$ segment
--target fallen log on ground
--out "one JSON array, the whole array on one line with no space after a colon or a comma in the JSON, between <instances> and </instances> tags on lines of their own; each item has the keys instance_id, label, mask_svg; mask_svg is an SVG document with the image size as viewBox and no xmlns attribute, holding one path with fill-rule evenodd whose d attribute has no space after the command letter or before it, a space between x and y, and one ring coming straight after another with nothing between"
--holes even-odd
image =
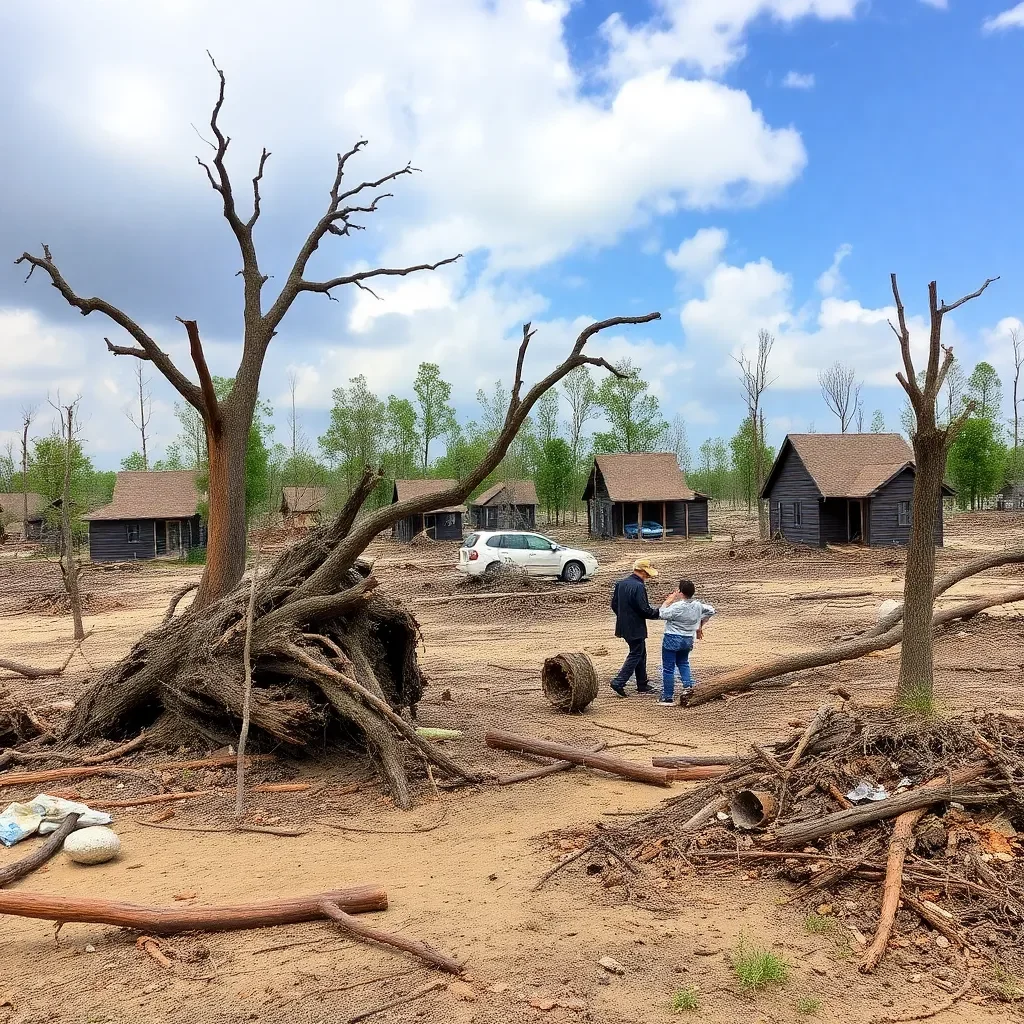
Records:
<instances>
[{"instance_id":1,"label":"fallen log on ground","mask_svg":"<svg viewBox=\"0 0 1024 1024\"><path fill-rule=\"evenodd\" d=\"M682 755L656 756L652 757L652 765L657 767L672 768L680 768L694 766L730 766L738 760L734 755Z\"/></svg>"},{"instance_id":2,"label":"fallen log on ground","mask_svg":"<svg viewBox=\"0 0 1024 1024\"><path fill-rule=\"evenodd\" d=\"M489 748L548 757L607 772L630 780L662 786L670 786L669 770L627 761L604 753L595 753L565 744L531 737L516 735L497 730L488 730L485 736L485 743Z\"/></svg>"},{"instance_id":3,"label":"fallen log on ground","mask_svg":"<svg viewBox=\"0 0 1024 1024\"><path fill-rule=\"evenodd\" d=\"M689 766L667 769L669 780L674 781L703 781L717 778L725 774L728 770L728 766L720 765L706 765L704 766Z\"/></svg>"},{"instance_id":4,"label":"fallen log on ground","mask_svg":"<svg viewBox=\"0 0 1024 1024\"><path fill-rule=\"evenodd\" d=\"M0 659L0 669L12 672L25 678L32 679L47 678L61 676L67 668L75 654L81 646L92 634L92 630L88 630L82 638L74 641L72 648L64 661L60 666L51 668L41 668L24 664L9 659Z\"/></svg>"},{"instance_id":5,"label":"fallen log on ground","mask_svg":"<svg viewBox=\"0 0 1024 1024\"><path fill-rule=\"evenodd\" d=\"M43 864L61 849L66 838L75 828L80 816L77 812L65 817L58 828L29 854L21 859L0 869L0 888L6 886L30 873Z\"/></svg>"},{"instance_id":6,"label":"fallen log on ground","mask_svg":"<svg viewBox=\"0 0 1024 1024\"><path fill-rule=\"evenodd\" d=\"M790 655L748 668L726 673L713 680L696 687L687 706L692 708L722 695L749 691L756 683L810 669L857 659L878 651L894 647L902 640L903 628L900 622L881 635L866 635L819 650ZM968 619L989 608L1024 601L1024 588L1019 588L1001 595L981 598L936 612L933 617L933 628L960 619Z\"/></svg>"},{"instance_id":7,"label":"fallen log on ground","mask_svg":"<svg viewBox=\"0 0 1024 1024\"><path fill-rule=\"evenodd\" d=\"M865 597L872 596L872 592L868 590L853 590L851 591L825 591L811 592L791 595L789 600L794 601L829 600Z\"/></svg>"},{"instance_id":8,"label":"fallen log on ground","mask_svg":"<svg viewBox=\"0 0 1024 1024\"><path fill-rule=\"evenodd\" d=\"M228 931L299 923L324 919L323 904L329 903L351 914L388 909L386 890L378 886L364 885L305 896L230 906L194 907L151 907L126 903L82 898L50 896L42 894L0 891L0 913L64 923L102 924L162 935L194 931Z\"/></svg>"},{"instance_id":9,"label":"fallen log on ground","mask_svg":"<svg viewBox=\"0 0 1024 1024\"><path fill-rule=\"evenodd\" d=\"M498 785L508 785L544 777L577 767L575 763L563 759L549 764L496 780ZM602 742L589 749L591 753L597 753L604 749L606 744Z\"/></svg>"}]
</instances>

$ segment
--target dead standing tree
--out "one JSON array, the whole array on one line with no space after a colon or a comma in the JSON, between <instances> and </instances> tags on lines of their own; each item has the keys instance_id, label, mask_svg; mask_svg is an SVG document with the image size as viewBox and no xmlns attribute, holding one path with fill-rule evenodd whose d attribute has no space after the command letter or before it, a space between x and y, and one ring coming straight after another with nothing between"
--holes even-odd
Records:
<instances>
[{"instance_id":1,"label":"dead standing tree","mask_svg":"<svg viewBox=\"0 0 1024 1024\"><path fill-rule=\"evenodd\" d=\"M761 402L763 394L776 379L767 377L767 363L775 340L773 334L762 328L758 333L757 355L754 360L749 359L743 349L735 359L741 370L740 379L744 390L754 449L754 468L756 481L759 533L762 539L768 539L769 525L766 504L761 495L767 470L765 463L764 411Z\"/></svg>"},{"instance_id":2,"label":"dead standing tree","mask_svg":"<svg viewBox=\"0 0 1024 1024\"><path fill-rule=\"evenodd\" d=\"M862 384L856 382L855 370L838 361L827 369L819 372L819 384L822 395L828 407L839 419L842 433L846 433L855 420L861 401L860 399Z\"/></svg>"},{"instance_id":3,"label":"dead standing tree","mask_svg":"<svg viewBox=\"0 0 1024 1024\"><path fill-rule=\"evenodd\" d=\"M142 360L136 362L136 379L138 394L138 419L135 418L135 413L129 408L125 414L128 419L139 432L141 440L141 452L143 468L149 470L148 450L149 428L152 413L150 393L146 389L150 381L144 378Z\"/></svg>"},{"instance_id":4,"label":"dead standing tree","mask_svg":"<svg viewBox=\"0 0 1024 1024\"><path fill-rule=\"evenodd\" d=\"M368 290L367 280L436 269L459 257L411 267L362 271L320 282L304 278L307 262L327 235L347 236L361 228L352 217L374 213L385 194L361 197L412 171L411 166L346 190L342 185L348 161L364 147L362 141L339 158L327 210L306 239L277 298L265 313L260 296L268 278L261 272L252 231L260 215L260 182L270 154L264 149L253 182L253 211L242 220L224 160L229 141L218 125L226 81L219 69L220 91L210 123L215 141L212 167L200 161L223 204L223 214L240 247L244 291L244 349L231 396L217 400L195 321L182 319L200 383L191 382L136 322L106 300L78 296L64 279L46 246L41 257L26 253L18 260L46 273L65 299L85 315L98 311L128 332L137 346L107 345L113 353L150 361L204 418L209 453L210 545L207 568L194 605L141 638L124 660L102 673L76 705L63 736L68 742L133 733L148 725L221 743L237 737L246 689L244 649L248 633L253 687L249 704L250 739L301 750L355 733L373 753L398 805L410 806L411 796L403 760L404 744L416 747L429 763L457 778L471 777L452 758L419 735L401 711L414 711L425 684L416 659L417 623L405 609L376 592L377 582L361 556L372 539L402 518L461 503L498 466L538 399L576 367L593 364L618 373L605 359L584 354L586 343L599 332L621 325L647 323L661 316L616 317L586 326L563 362L523 394L523 368L533 331L525 324L510 399L501 430L482 460L461 482L441 492L409 499L360 517L361 508L381 478L378 470L367 468L339 516L283 552L261 577L249 630L246 624L250 587L241 580L245 566L244 452L266 350L293 301L306 292L328 294L347 283Z\"/></svg>"},{"instance_id":5,"label":"dead standing tree","mask_svg":"<svg viewBox=\"0 0 1024 1024\"><path fill-rule=\"evenodd\" d=\"M76 442L75 412L78 403L78 399L65 406L51 402L60 417L60 435L62 443L63 469L61 496L59 552L59 565L66 592L73 621L74 639L79 642L85 639L85 634L82 615L82 605L78 574L78 564L75 552L72 525L72 502L71 481Z\"/></svg>"}]
</instances>

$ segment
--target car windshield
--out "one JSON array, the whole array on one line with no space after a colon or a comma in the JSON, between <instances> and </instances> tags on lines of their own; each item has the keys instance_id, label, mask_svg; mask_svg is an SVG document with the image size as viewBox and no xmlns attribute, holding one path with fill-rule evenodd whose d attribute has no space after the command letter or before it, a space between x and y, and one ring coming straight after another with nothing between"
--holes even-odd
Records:
<instances>
[{"instance_id":1,"label":"car windshield","mask_svg":"<svg viewBox=\"0 0 1024 1024\"><path fill-rule=\"evenodd\" d=\"M466 537L463 543L463 547L468 548L473 548L479 538L479 534L473 533Z\"/></svg>"}]
</instances>

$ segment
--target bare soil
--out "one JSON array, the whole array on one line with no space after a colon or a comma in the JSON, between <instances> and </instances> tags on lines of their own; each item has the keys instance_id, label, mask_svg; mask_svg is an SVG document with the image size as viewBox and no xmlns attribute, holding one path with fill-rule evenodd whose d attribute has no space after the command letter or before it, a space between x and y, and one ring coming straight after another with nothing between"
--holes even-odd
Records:
<instances>
[{"instance_id":1,"label":"bare soil","mask_svg":"<svg viewBox=\"0 0 1024 1024\"><path fill-rule=\"evenodd\" d=\"M377 1022L664 1021L890 1021L934 1010L948 1000L939 949L916 970L890 957L873 977L858 974L858 939L807 933L801 908L780 905L784 883L734 869L682 876L652 901L565 870L535 893L536 880L563 855L551 834L644 812L666 798L665 790L580 770L514 786L433 792L424 777L416 810L396 812L361 759L326 761L313 750L307 759L260 764L252 781L309 781L308 793L251 794L247 820L307 828L304 837L157 830L139 823L157 817L160 806L114 811L123 852L116 862L83 869L59 857L17 885L23 890L158 904L243 902L372 881L387 887L391 908L375 923L412 934L468 962L471 981L372 1017ZM864 704L885 704L895 681L899 650L796 676L790 688L755 693L689 710L660 707L647 698L617 699L607 686L625 651L612 634L609 589L641 552L662 569L652 599L688 575L719 612L693 656L697 680L768 657L827 643L850 627L871 622L881 600L902 595L902 550L797 550L755 542L747 515L718 510L709 540L588 544L602 562L598 578L577 588L555 583L481 601L437 601L445 596L483 593L458 579L455 545L378 542L372 550L381 584L410 603L421 624L429 687L418 711L420 724L463 730L449 748L467 763L509 774L531 766L522 758L486 749L482 736L489 726L582 744L605 741L620 755L648 763L653 754L741 751L786 732L786 721L813 713L831 685L843 684ZM338 1021L414 990L434 976L415 962L344 938L326 923L164 940L175 967L168 971L135 947L135 935L104 927L68 924L57 937L47 922L5 918L0 934L0 1022ZM86 615L92 634L64 677L2 684L56 721L93 672L123 655L141 632L159 622L171 594L200 571L186 566L150 565L136 572L91 572L85 580L100 612ZM943 632L936 647L938 698L945 713L994 708L1024 711L1024 606L1001 608ZM70 620L25 609L32 596L55 590L55 567L40 559L0 560L0 653L36 665L60 664L70 647ZM540 665L552 653L581 650L590 653L602 678L601 694L585 714L556 714L540 690ZM1021 539L1024 516L983 512L950 519L938 570ZM214 795L180 803L168 826L230 824L233 773L219 770L165 773L169 789L215 789ZM740 941L775 951L791 965L788 983L751 996L742 991L728 961ZM940 1024L1022 1019L1015 1008L978 990L930 1018ZM96 777L66 786L82 800L127 800L153 791L138 781ZM1022 576L1020 568L998 570L958 585L944 601L1007 589ZM870 590L869 598L792 602L792 594L834 590ZM673 1013L672 995L691 984L699 990L699 1011ZM0 789L0 802L34 797L39 787ZM874 919L878 896L868 891L858 913ZM567 542L586 543L578 528L549 530ZM658 627L650 640L652 679L659 672ZM0 866L24 856L25 846L0 851ZM612 975L597 964L608 955L626 971ZM133 761L143 767L167 756L148 751Z\"/></svg>"}]
</instances>

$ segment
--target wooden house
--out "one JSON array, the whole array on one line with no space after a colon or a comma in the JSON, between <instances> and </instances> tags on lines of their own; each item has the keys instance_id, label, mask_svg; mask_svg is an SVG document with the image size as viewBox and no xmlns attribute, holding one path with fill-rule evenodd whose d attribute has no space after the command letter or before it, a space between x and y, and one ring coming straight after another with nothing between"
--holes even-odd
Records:
<instances>
[{"instance_id":1,"label":"wooden house","mask_svg":"<svg viewBox=\"0 0 1024 1024\"><path fill-rule=\"evenodd\" d=\"M9 540L42 540L46 531L46 515L47 501L44 496L34 492L0 493L0 538L5 537Z\"/></svg>"},{"instance_id":2,"label":"wooden house","mask_svg":"<svg viewBox=\"0 0 1024 1024\"><path fill-rule=\"evenodd\" d=\"M470 521L473 528L489 530L504 529L534 529L536 525L537 495L533 480L512 480L498 483L489 488L468 503Z\"/></svg>"},{"instance_id":3,"label":"wooden house","mask_svg":"<svg viewBox=\"0 0 1024 1024\"><path fill-rule=\"evenodd\" d=\"M691 489L674 453L627 453L595 456L583 497L587 504L590 535L597 537L619 537L632 535L641 538L687 537L708 534L708 497Z\"/></svg>"},{"instance_id":4,"label":"wooden house","mask_svg":"<svg viewBox=\"0 0 1024 1024\"><path fill-rule=\"evenodd\" d=\"M179 557L192 548L205 546L205 530L198 510L201 499L194 471L122 471L117 474L112 503L88 514L90 559L96 562Z\"/></svg>"},{"instance_id":5,"label":"wooden house","mask_svg":"<svg viewBox=\"0 0 1024 1024\"><path fill-rule=\"evenodd\" d=\"M467 510L464 504L436 509L409 516L397 522L392 529L392 537L398 541L409 542L418 534L423 533L432 540L461 540L463 536L463 516ZM395 480L392 503L443 491L457 485L457 480L441 479Z\"/></svg>"},{"instance_id":6,"label":"wooden house","mask_svg":"<svg viewBox=\"0 0 1024 1024\"><path fill-rule=\"evenodd\" d=\"M305 529L319 524L322 520L327 493L325 487L311 486L282 487L282 492L280 509L285 527L296 529Z\"/></svg>"},{"instance_id":7,"label":"wooden house","mask_svg":"<svg viewBox=\"0 0 1024 1024\"><path fill-rule=\"evenodd\" d=\"M996 509L1003 511L1024 510L1024 481L1008 482L996 496L995 505Z\"/></svg>"},{"instance_id":8,"label":"wooden house","mask_svg":"<svg viewBox=\"0 0 1024 1024\"><path fill-rule=\"evenodd\" d=\"M909 542L915 469L913 451L899 433L851 433L843 434L790 434L785 438L760 495L769 502L771 534L795 543L822 546L831 543L860 543L877 547L905 545ZM934 536L937 547L943 544L942 499L935 508ZM944 483L943 496L952 496L956 491Z\"/></svg>"}]
</instances>

